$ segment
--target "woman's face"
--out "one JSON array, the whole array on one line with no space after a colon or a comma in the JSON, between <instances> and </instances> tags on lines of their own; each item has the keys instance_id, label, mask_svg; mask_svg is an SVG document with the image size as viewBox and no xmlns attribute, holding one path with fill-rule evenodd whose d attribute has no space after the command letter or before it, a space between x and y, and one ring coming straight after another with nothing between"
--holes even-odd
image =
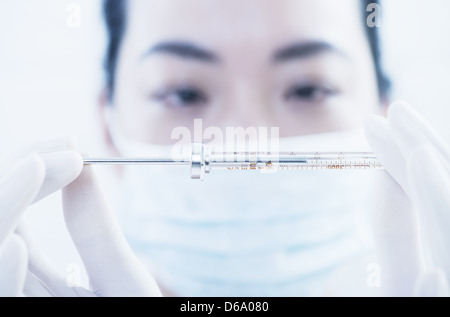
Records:
<instances>
[{"instance_id":1,"label":"woman's face","mask_svg":"<svg viewBox=\"0 0 450 317\"><path fill-rule=\"evenodd\" d=\"M362 20L359 0L166 0L129 0L128 24L118 61L113 104L120 117L121 127L127 137L155 144L172 144L171 133L175 127L183 126L193 130L194 119L203 118L203 127L279 127L281 137L320 133L359 128L368 114L377 112L380 108L374 67Z\"/></svg>"}]
</instances>

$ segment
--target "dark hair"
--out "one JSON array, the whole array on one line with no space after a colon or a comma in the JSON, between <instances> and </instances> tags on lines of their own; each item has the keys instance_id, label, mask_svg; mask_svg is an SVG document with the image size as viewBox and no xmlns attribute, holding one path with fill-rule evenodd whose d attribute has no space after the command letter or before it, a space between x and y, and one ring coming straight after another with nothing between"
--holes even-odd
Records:
<instances>
[{"instance_id":1,"label":"dark hair","mask_svg":"<svg viewBox=\"0 0 450 317\"><path fill-rule=\"evenodd\" d=\"M380 0L363 0L361 1L363 13L363 23L367 36L369 42L375 69L376 72L378 88L380 100L387 101L389 98L391 86L391 82L385 73L382 66L381 48L381 44L379 32L379 27L372 27L368 26L367 21L368 14L367 9L370 4L375 4L380 5Z\"/></svg>"},{"instance_id":2,"label":"dark hair","mask_svg":"<svg viewBox=\"0 0 450 317\"><path fill-rule=\"evenodd\" d=\"M109 92L109 97L112 98L115 86L115 76L118 57L122 41L126 30L127 22L127 0L104 0L103 7L104 16L106 24L108 37L108 45L105 63L106 81ZM390 82L383 70L381 63L381 55L379 34L378 27L368 27L366 20L369 13L365 11L370 3L379 4L380 0L361 0L363 14L362 12L363 21L370 46L374 63L377 79L379 95L381 100L388 99L390 87Z\"/></svg>"},{"instance_id":3,"label":"dark hair","mask_svg":"<svg viewBox=\"0 0 450 317\"><path fill-rule=\"evenodd\" d=\"M106 75L106 80L109 98L112 99L115 86L115 80L116 70L120 49L126 29L127 23L127 0L104 0L103 5L103 11L108 37L108 43L105 62L104 64Z\"/></svg>"}]
</instances>

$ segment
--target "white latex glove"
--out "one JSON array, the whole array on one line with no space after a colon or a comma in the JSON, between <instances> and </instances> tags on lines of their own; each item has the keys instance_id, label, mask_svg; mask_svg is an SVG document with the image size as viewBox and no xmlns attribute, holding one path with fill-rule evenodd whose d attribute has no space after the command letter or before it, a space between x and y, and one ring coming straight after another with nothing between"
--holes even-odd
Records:
<instances>
[{"instance_id":1,"label":"white latex glove","mask_svg":"<svg viewBox=\"0 0 450 317\"><path fill-rule=\"evenodd\" d=\"M373 213L374 229L381 272L383 296L449 296L448 279L450 272L450 149L447 144L431 126L414 110L404 102L395 102L389 109L387 118L373 116L366 123L366 138L387 171L380 176L378 187L378 204Z\"/></svg>"},{"instance_id":2,"label":"white latex glove","mask_svg":"<svg viewBox=\"0 0 450 317\"><path fill-rule=\"evenodd\" d=\"M108 208L103 195L90 168L83 169L82 157L75 151L75 142L71 137L42 143L26 151L35 153L20 161L14 169L0 181L0 296L152 296L159 296L160 292L155 282L132 252L120 231L114 216ZM58 275L47 258L43 255L22 218L27 206L64 187L63 199L66 224L85 265L92 286L91 290L67 287L65 278Z\"/></svg>"}]
</instances>

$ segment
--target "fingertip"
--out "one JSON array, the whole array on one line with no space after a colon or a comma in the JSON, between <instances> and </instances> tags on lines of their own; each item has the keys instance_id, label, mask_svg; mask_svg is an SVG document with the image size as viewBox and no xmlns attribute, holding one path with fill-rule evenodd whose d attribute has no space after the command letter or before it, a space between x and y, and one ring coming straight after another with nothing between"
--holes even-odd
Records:
<instances>
[{"instance_id":1,"label":"fingertip","mask_svg":"<svg viewBox=\"0 0 450 317\"><path fill-rule=\"evenodd\" d=\"M74 151L69 151L64 154L65 156L64 161L65 159L66 164L70 167L67 174L65 178L65 182L64 186L60 186L63 188L75 181L76 179L80 177L84 170L84 159L81 153Z\"/></svg>"},{"instance_id":2,"label":"fingertip","mask_svg":"<svg viewBox=\"0 0 450 317\"><path fill-rule=\"evenodd\" d=\"M386 118L374 115L367 119L364 126L366 139L372 149L375 153L378 159L395 180L402 186L404 190L407 190L407 186L405 162L404 158L395 141L392 129L390 127Z\"/></svg>"},{"instance_id":3,"label":"fingertip","mask_svg":"<svg viewBox=\"0 0 450 317\"><path fill-rule=\"evenodd\" d=\"M21 190L25 196L35 196L44 181L46 172L46 168L44 163L42 159L36 154L34 153L29 155L25 158L20 161L17 165L9 174L5 179L7 184L9 184L10 190L14 191L17 190Z\"/></svg>"},{"instance_id":4,"label":"fingertip","mask_svg":"<svg viewBox=\"0 0 450 317\"><path fill-rule=\"evenodd\" d=\"M391 138L390 133L386 118L381 117L376 115L373 115L365 120L364 126L364 130L366 138L371 147L375 147L375 151L379 146L379 144L384 144L385 140Z\"/></svg>"},{"instance_id":5,"label":"fingertip","mask_svg":"<svg viewBox=\"0 0 450 317\"><path fill-rule=\"evenodd\" d=\"M407 128L406 130L410 129L417 130L420 126L424 124L424 121L421 116L416 109L413 108L410 104L402 100L394 102L389 108L388 113L388 120L390 124L400 127Z\"/></svg>"},{"instance_id":6,"label":"fingertip","mask_svg":"<svg viewBox=\"0 0 450 317\"><path fill-rule=\"evenodd\" d=\"M387 119L378 115L370 115L369 117L364 120L364 127L365 131L370 133L375 131L375 132L385 128L387 125Z\"/></svg>"},{"instance_id":7,"label":"fingertip","mask_svg":"<svg viewBox=\"0 0 450 317\"><path fill-rule=\"evenodd\" d=\"M74 180L63 189L63 192L67 195L71 196L71 193L77 194L82 191L85 191L85 189L95 184L96 179L94 171L91 165L83 165L79 174Z\"/></svg>"},{"instance_id":8,"label":"fingertip","mask_svg":"<svg viewBox=\"0 0 450 317\"><path fill-rule=\"evenodd\" d=\"M389 107L388 112L388 118L391 118L400 116L400 117L404 115L404 113L409 112L410 112L414 109L412 107L407 101L403 100L397 100L392 103Z\"/></svg>"},{"instance_id":9,"label":"fingertip","mask_svg":"<svg viewBox=\"0 0 450 317\"><path fill-rule=\"evenodd\" d=\"M78 177L81 173L83 169L84 165L84 160L82 154L76 151L70 151L68 152L67 153L67 161L70 166L72 166L72 170L71 181L72 181Z\"/></svg>"},{"instance_id":10,"label":"fingertip","mask_svg":"<svg viewBox=\"0 0 450 317\"><path fill-rule=\"evenodd\" d=\"M90 178L94 177L95 171L92 165L84 165L82 171L80 175L80 177L86 178Z\"/></svg>"},{"instance_id":11,"label":"fingertip","mask_svg":"<svg viewBox=\"0 0 450 317\"><path fill-rule=\"evenodd\" d=\"M39 193L36 197L34 201L35 202L66 186L75 180L81 174L83 167L83 159L78 151L72 150L66 151L39 155L44 165L45 163L45 179L42 185L42 187Z\"/></svg>"}]
</instances>

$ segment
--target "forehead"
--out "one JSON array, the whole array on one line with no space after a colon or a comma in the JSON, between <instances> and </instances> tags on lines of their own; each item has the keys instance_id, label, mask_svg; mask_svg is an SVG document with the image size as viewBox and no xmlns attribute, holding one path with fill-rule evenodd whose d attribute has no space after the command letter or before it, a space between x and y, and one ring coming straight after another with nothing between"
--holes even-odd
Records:
<instances>
[{"instance_id":1,"label":"forehead","mask_svg":"<svg viewBox=\"0 0 450 317\"><path fill-rule=\"evenodd\" d=\"M365 37L362 21L362 11L359 0L206 0L134 0L128 2L128 26L127 39L132 42L134 47L139 50L146 50L152 43L169 39L186 39L194 41L207 47L222 48L240 45L279 46L293 40L311 40L320 39L334 43L341 47L352 46Z\"/></svg>"}]
</instances>

